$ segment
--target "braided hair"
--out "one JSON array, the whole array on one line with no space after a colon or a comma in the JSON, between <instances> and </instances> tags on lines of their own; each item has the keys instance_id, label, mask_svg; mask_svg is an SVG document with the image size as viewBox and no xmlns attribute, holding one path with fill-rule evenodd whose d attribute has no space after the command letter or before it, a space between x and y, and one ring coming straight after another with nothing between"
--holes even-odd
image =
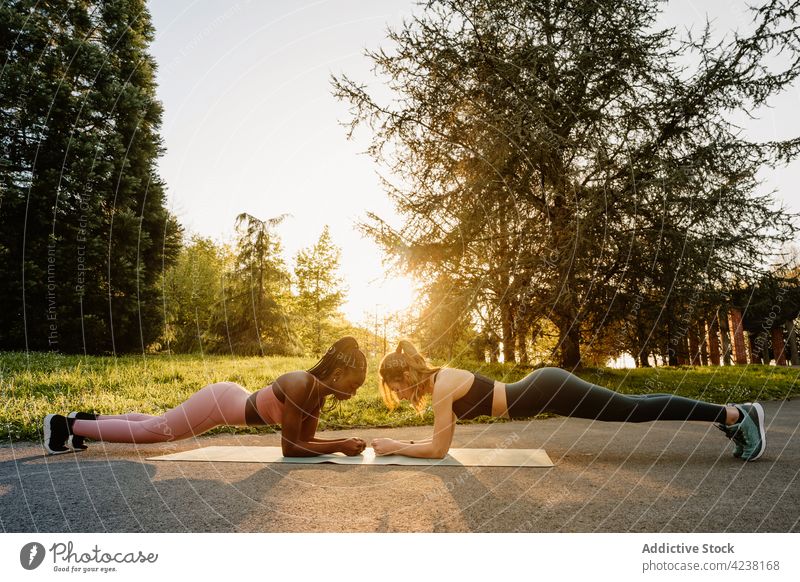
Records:
<instances>
[{"instance_id":1,"label":"braided hair","mask_svg":"<svg viewBox=\"0 0 800 582\"><path fill-rule=\"evenodd\" d=\"M360 348L356 339L350 336L345 336L336 341L327 351L314 366L306 371L313 375L319 380L329 377L336 368L345 369L349 368L366 370L367 366L366 356ZM329 412L335 408L341 402L333 397L331 406L323 406L323 412Z\"/></svg>"},{"instance_id":2,"label":"braided hair","mask_svg":"<svg viewBox=\"0 0 800 582\"><path fill-rule=\"evenodd\" d=\"M364 354L360 349L357 340L350 336L345 336L336 341L327 351L318 362L307 371L319 379L327 377L337 368L353 368L366 369L366 358Z\"/></svg>"}]
</instances>

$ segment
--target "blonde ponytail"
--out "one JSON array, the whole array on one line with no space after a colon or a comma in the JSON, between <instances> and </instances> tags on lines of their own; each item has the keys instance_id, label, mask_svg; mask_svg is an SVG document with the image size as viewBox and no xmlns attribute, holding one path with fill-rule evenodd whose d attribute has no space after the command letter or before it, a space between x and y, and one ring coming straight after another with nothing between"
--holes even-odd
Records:
<instances>
[{"instance_id":1,"label":"blonde ponytail","mask_svg":"<svg viewBox=\"0 0 800 582\"><path fill-rule=\"evenodd\" d=\"M423 356L412 343L406 340L401 340L395 351L387 354L381 362L379 370L381 381L379 385L381 394L385 404L392 411L400 402L398 397L389 387L387 382L404 378L404 373L408 371L411 381L411 385L415 387L411 400L411 404L420 415L424 412L424 405L422 388L429 378L442 368L430 366Z\"/></svg>"}]
</instances>

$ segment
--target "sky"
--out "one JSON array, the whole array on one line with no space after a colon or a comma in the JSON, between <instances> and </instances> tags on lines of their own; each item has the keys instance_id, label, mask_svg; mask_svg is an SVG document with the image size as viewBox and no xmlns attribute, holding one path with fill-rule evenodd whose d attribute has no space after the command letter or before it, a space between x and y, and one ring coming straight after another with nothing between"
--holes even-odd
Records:
<instances>
[{"instance_id":1,"label":"sky","mask_svg":"<svg viewBox=\"0 0 800 582\"><path fill-rule=\"evenodd\" d=\"M417 6L408 0L344 0L294 1L150 0L148 4L156 34L150 51L157 63L157 95L164 107L162 131L166 153L159 161L160 174L167 184L168 206L189 232L232 242L235 216L244 211L263 219L287 213L289 217L277 228L289 265L298 250L314 243L327 223L334 243L342 249L341 272L347 282L348 298L341 311L353 322L407 307L413 300L413 282L401 276L385 276L380 249L355 228L369 210L397 225L399 220L379 181L379 167L364 153L369 141L361 132L359 141L348 141L341 123L350 119L347 106L333 97L329 76L345 73L379 95L388 95L372 75L364 50L385 45L386 26L397 28ZM662 25L699 30L708 14L718 34L748 26L746 4L738 0L671 0L659 20ZM752 139L772 139L800 135L800 92L796 87L778 99L754 121L737 118ZM794 212L800 212L800 163L765 175L765 189L777 188L777 196Z\"/></svg>"}]
</instances>

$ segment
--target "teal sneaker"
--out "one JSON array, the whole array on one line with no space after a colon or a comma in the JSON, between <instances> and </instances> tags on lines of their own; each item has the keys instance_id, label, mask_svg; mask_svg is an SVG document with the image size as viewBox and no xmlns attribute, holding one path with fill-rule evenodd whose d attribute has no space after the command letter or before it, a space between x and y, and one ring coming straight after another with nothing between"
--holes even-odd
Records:
<instances>
[{"instance_id":1,"label":"teal sneaker","mask_svg":"<svg viewBox=\"0 0 800 582\"><path fill-rule=\"evenodd\" d=\"M718 423L714 425L723 432L727 438L732 440L734 443L734 451L733 456L737 458L741 458L744 451L745 444L744 439L744 433L740 430L741 426L741 422L733 425L727 425Z\"/></svg>"},{"instance_id":2,"label":"teal sneaker","mask_svg":"<svg viewBox=\"0 0 800 582\"><path fill-rule=\"evenodd\" d=\"M745 403L744 405L735 405L743 414L744 418L741 422L738 430L743 432L744 440L744 449L741 458L747 461L752 461L758 459L763 453L766 443L764 425L764 414L763 407L757 403Z\"/></svg>"}]
</instances>

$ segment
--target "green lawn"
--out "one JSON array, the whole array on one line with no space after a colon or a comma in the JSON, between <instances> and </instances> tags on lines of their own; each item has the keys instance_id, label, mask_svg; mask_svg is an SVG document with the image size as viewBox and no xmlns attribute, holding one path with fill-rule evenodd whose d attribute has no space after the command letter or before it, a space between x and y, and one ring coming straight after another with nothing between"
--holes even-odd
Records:
<instances>
[{"instance_id":1,"label":"green lawn","mask_svg":"<svg viewBox=\"0 0 800 582\"><path fill-rule=\"evenodd\" d=\"M180 403L204 385L220 381L235 381L251 391L269 384L275 377L287 371L309 368L316 360L312 358L260 357L238 358L227 356L171 355L110 357L88 357L41 353L0 352L0 388L3 405L0 411L0 437L3 441L38 439L42 419L47 413L83 410L112 414L134 411L156 415ZM587 369L578 374L585 379L624 393L671 393L718 403L784 399L800 395L800 370L757 365L736 367L690 367L626 370L606 369ZM391 413L384 406L377 390L377 360L372 360L365 385L354 398L324 415L320 423L322 429L401 426L432 424L432 413L419 417L407 404ZM482 364L482 374L508 382L523 378L532 368L499 364ZM222 427L210 432L268 433L272 428ZM476 362L459 362L448 365L478 370ZM504 422L486 418L469 422Z\"/></svg>"}]
</instances>

